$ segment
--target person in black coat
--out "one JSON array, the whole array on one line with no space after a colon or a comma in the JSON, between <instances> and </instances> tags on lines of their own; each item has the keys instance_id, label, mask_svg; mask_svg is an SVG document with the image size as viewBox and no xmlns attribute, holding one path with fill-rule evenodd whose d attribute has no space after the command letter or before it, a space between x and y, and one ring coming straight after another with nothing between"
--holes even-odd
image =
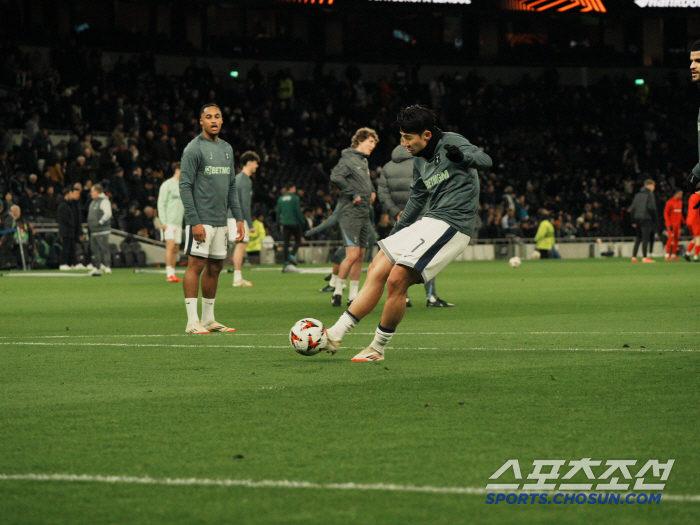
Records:
<instances>
[{"instance_id":1,"label":"person in black coat","mask_svg":"<svg viewBox=\"0 0 700 525\"><path fill-rule=\"evenodd\" d=\"M57 209L57 220L62 248L59 270L69 270L77 264L76 245L81 236L81 224L77 213L77 208L73 205L73 201L80 198L80 192L71 188L65 188L62 193L63 197L60 202Z\"/></svg>"}]
</instances>

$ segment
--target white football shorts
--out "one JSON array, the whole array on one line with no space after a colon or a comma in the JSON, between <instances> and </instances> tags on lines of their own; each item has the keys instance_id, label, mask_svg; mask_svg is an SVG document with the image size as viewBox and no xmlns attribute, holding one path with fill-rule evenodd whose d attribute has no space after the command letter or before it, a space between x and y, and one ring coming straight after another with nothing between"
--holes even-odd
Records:
<instances>
[{"instance_id":1,"label":"white football shorts","mask_svg":"<svg viewBox=\"0 0 700 525\"><path fill-rule=\"evenodd\" d=\"M379 246L392 263L411 268L420 272L425 282L432 280L436 275L465 250L469 243L471 238L443 221L427 217L423 218L409 226L382 240L378 241Z\"/></svg>"},{"instance_id":2,"label":"white football shorts","mask_svg":"<svg viewBox=\"0 0 700 525\"><path fill-rule=\"evenodd\" d=\"M228 234L229 242L235 243L237 236L236 219L232 218L227 219L228 229ZM249 225L245 219L243 222L245 234L243 240L239 242L248 243L249 241Z\"/></svg>"},{"instance_id":3,"label":"white football shorts","mask_svg":"<svg viewBox=\"0 0 700 525\"><path fill-rule=\"evenodd\" d=\"M225 259L227 254L228 244L228 228L225 226L219 226L203 225L205 229L206 235L205 241L200 243L195 240L191 230L191 226L187 225L185 231L186 238L185 251L186 254L204 258L219 259Z\"/></svg>"},{"instance_id":4,"label":"white football shorts","mask_svg":"<svg viewBox=\"0 0 700 525\"><path fill-rule=\"evenodd\" d=\"M182 226L171 225L169 223L163 233L163 237L164 241L174 241L178 245L182 243Z\"/></svg>"}]
</instances>

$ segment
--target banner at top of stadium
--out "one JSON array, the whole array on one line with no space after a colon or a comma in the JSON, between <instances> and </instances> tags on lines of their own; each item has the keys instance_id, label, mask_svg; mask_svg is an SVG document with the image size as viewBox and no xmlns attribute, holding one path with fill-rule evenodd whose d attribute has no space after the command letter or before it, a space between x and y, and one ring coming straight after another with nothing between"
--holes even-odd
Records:
<instances>
[{"instance_id":1,"label":"banner at top of stadium","mask_svg":"<svg viewBox=\"0 0 700 525\"><path fill-rule=\"evenodd\" d=\"M586 13L587 12L608 12L602 0L500 0L500 7L505 10L542 12L543 11L554 11L558 12L575 11Z\"/></svg>"},{"instance_id":2,"label":"banner at top of stadium","mask_svg":"<svg viewBox=\"0 0 700 525\"><path fill-rule=\"evenodd\" d=\"M700 7L700 0L634 0L634 3L641 8L696 8Z\"/></svg>"},{"instance_id":3,"label":"banner at top of stadium","mask_svg":"<svg viewBox=\"0 0 700 525\"><path fill-rule=\"evenodd\" d=\"M700 8L700 0L495 0L348 0L267 0L275 3L300 4L308 6L349 8L360 4L390 5L401 6L469 7L481 10L491 10L495 9L509 11L556 13L580 13L597 14L608 13L610 9L615 12L640 9L657 8Z\"/></svg>"}]
</instances>

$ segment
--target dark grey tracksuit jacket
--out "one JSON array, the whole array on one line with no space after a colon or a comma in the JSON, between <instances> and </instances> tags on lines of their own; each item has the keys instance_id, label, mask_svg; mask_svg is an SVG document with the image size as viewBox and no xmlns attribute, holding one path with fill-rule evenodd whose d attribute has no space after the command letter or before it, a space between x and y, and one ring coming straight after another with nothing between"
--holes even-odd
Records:
<instances>
[{"instance_id":1,"label":"dark grey tracksuit jacket","mask_svg":"<svg viewBox=\"0 0 700 525\"><path fill-rule=\"evenodd\" d=\"M369 172L367 157L354 148L347 148L342 151L340 160L331 173L330 179L340 190L338 205L338 210L340 217L361 220L365 220L369 217L370 199L373 187ZM361 202L354 206L353 201L356 195L361 196Z\"/></svg>"},{"instance_id":2,"label":"dark grey tracksuit jacket","mask_svg":"<svg viewBox=\"0 0 700 525\"><path fill-rule=\"evenodd\" d=\"M658 216L655 199L652 191L645 187L643 187L634 197L631 207L631 214L634 221L639 222L650 222L655 225L658 220Z\"/></svg>"}]
</instances>

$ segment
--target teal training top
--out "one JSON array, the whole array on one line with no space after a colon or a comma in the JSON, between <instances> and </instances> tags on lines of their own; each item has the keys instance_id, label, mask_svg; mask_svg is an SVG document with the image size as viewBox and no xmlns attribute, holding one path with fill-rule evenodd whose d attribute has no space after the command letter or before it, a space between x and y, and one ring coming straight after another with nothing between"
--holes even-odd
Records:
<instances>
[{"instance_id":1,"label":"teal training top","mask_svg":"<svg viewBox=\"0 0 700 525\"><path fill-rule=\"evenodd\" d=\"M242 220L242 214L235 186L234 157L232 147L225 141L219 138L216 142L206 139L201 133L187 145L183 152L181 164L181 177L179 185L181 199L185 209L185 220L187 225L193 226L199 224L215 226L226 226L229 208L236 220Z\"/></svg>"},{"instance_id":2,"label":"teal training top","mask_svg":"<svg viewBox=\"0 0 700 525\"><path fill-rule=\"evenodd\" d=\"M426 149L434 149L430 158L416 157L413 172L413 180L408 200L401 218L393 231L397 231L411 224L420 216L426 202L428 206L425 216L441 220L468 236L473 236L476 215L478 211L480 187L477 170L491 167L492 161L489 156L459 134L439 131L436 127L433 138ZM450 161L444 148L445 144L457 145L465 157L460 163L454 163Z\"/></svg>"}]
</instances>

